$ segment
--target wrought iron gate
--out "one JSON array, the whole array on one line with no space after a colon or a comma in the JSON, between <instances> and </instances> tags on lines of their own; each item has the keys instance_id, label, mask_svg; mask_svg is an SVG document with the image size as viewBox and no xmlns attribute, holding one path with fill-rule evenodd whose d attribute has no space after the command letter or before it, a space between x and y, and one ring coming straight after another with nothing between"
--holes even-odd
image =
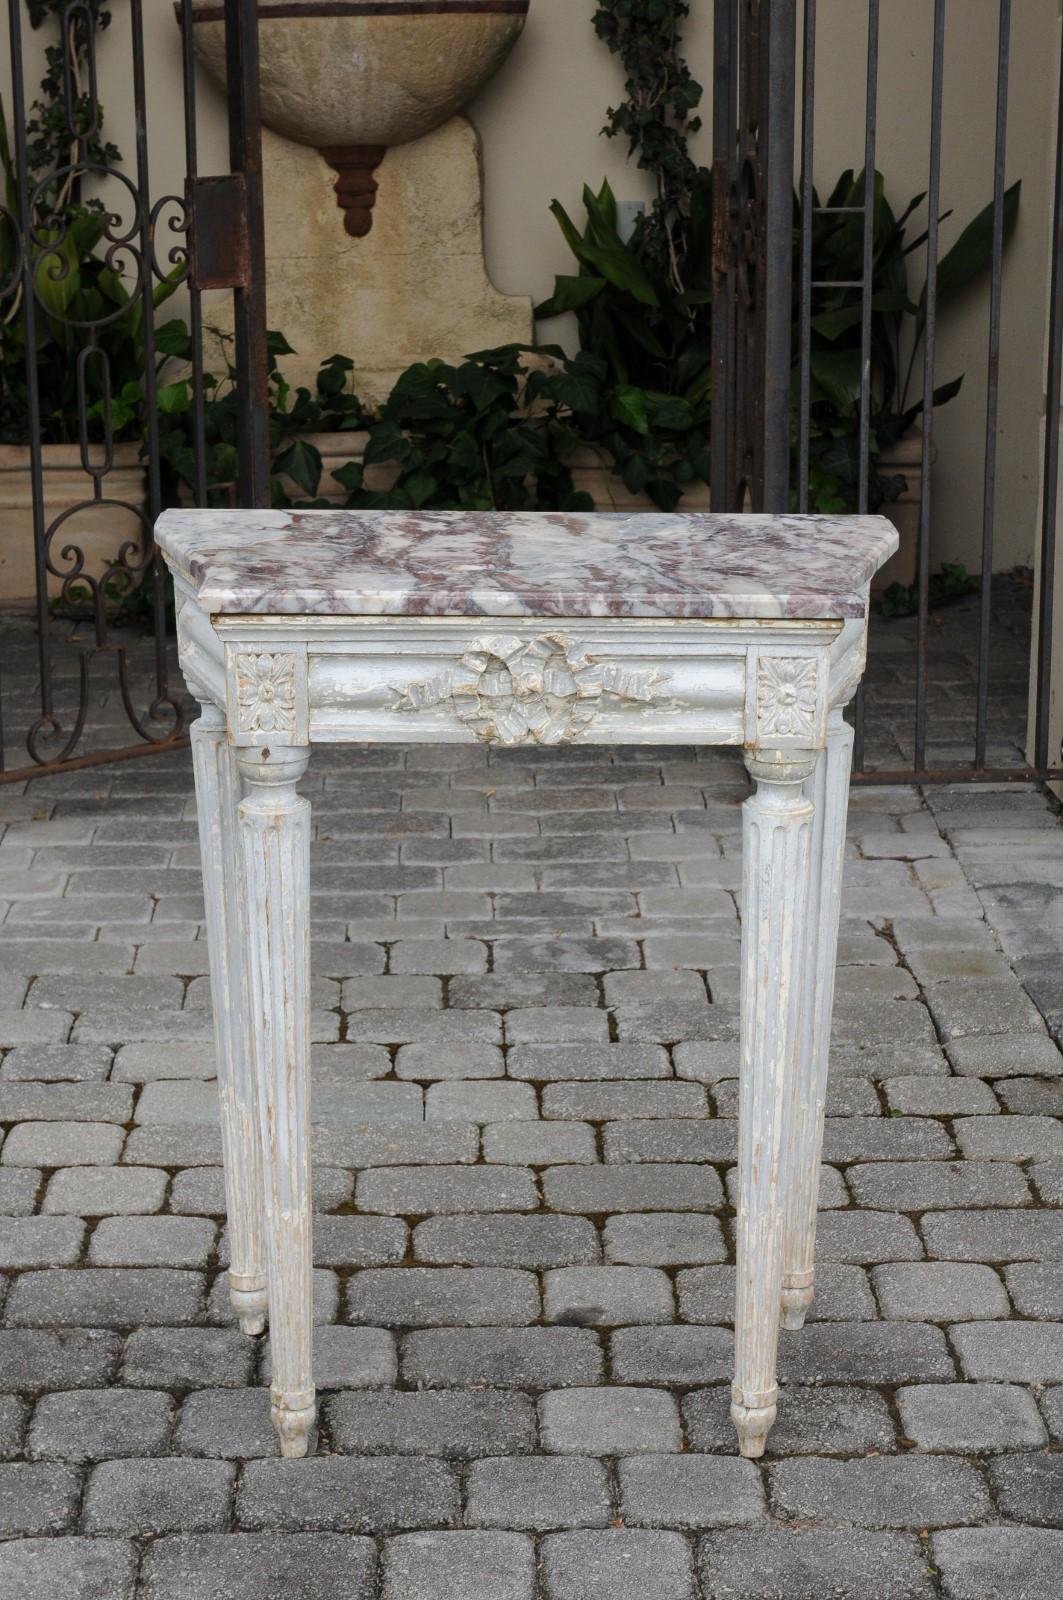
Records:
<instances>
[{"instance_id":1,"label":"wrought iron gate","mask_svg":"<svg viewBox=\"0 0 1063 1600\"><path fill-rule=\"evenodd\" d=\"M877 509L876 434L881 398L875 356L882 291L879 256L883 229L876 226L876 168L881 37L890 26L911 27L911 17L882 11L878 0L851 9L866 17L866 60L823 58L823 41L817 38L817 0L714 0L713 153L714 190L711 489L714 509L810 510L811 447L816 413L815 342L823 313L834 310L859 330L859 361L853 401L858 418L858 458L847 504L857 511ZM874 697L874 675L856 703L855 776L865 781L1024 781L1063 777L1060 748L1050 746L1054 579L1063 360L1063 119L1057 125L1051 276L1044 316L1048 347L1044 445L1037 517L1039 522L1028 761L1017 751L1012 766L991 760L990 701L995 666L992 627L1004 241L1016 196L1004 184L1013 29L1012 0L996 0L996 38L985 40L996 82L994 139L986 186L993 197L985 219L992 238L988 277L988 338L985 352L983 478L974 683L968 749L953 766L932 760L933 652L931 648L931 472L921 473L914 607L917 622L909 667L914 676L914 714L903 752L911 764L870 771L865 736L868 696ZM930 65L926 183L924 335L918 345L918 426L924 464L931 461L935 406L943 393L936 380L939 225L942 209L943 86L950 33L962 8L926 0L916 44ZM822 202L813 185L818 69L821 79L862 73L864 90L863 150L849 193ZM855 270L843 279L823 275L814 250L823 230L847 226L860 230ZM1029 383L1040 392L1043 351L1029 351Z\"/></svg>"},{"instance_id":2,"label":"wrought iron gate","mask_svg":"<svg viewBox=\"0 0 1063 1600\"><path fill-rule=\"evenodd\" d=\"M105 12L99 0L8 0L10 91L0 150L6 188L0 207L0 483L0 574L5 602L21 599L33 622L0 617L0 782L168 749L184 741L185 707L168 660L167 581L152 542L153 523L166 500L206 504L202 290L223 287L234 291L237 505L267 500L262 200L256 0L225 0L231 174L199 180L191 0L177 0L173 52L180 58L184 104L184 191L155 195L149 161L150 112L143 0ZM105 39L110 71L124 53L132 89L130 126L105 125L100 54ZM171 442L179 412L181 471L168 471L162 430ZM36 93L26 88L43 71Z\"/></svg>"}]
</instances>

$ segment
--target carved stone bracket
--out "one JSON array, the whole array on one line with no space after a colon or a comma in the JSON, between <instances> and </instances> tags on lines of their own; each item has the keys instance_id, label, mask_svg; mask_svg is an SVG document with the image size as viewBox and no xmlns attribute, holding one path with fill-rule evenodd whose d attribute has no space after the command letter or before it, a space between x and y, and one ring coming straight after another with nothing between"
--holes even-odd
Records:
<instances>
[{"instance_id":1,"label":"carved stone bracket","mask_svg":"<svg viewBox=\"0 0 1063 1600\"><path fill-rule=\"evenodd\" d=\"M528 640L502 635L486 638L466 651L455 665L446 667L437 676L396 690L395 710L409 712L447 708L482 741L510 746L528 743L551 745L576 740L588 728L603 705L621 703L661 706L667 702L663 691L671 675L653 669L642 671L592 658L585 646L553 631Z\"/></svg>"},{"instance_id":2,"label":"carved stone bracket","mask_svg":"<svg viewBox=\"0 0 1063 1600\"><path fill-rule=\"evenodd\" d=\"M781 740L815 745L822 717L819 671L816 661L805 657L777 657L762 655L757 660L756 725L758 743Z\"/></svg>"},{"instance_id":3,"label":"carved stone bracket","mask_svg":"<svg viewBox=\"0 0 1063 1600\"><path fill-rule=\"evenodd\" d=\"M299 745L308 742L305 651L266 651L240 648L231 645L226 648L227 686L230 737L235 744L255 744Z\"/></svg>"}]
</instances>

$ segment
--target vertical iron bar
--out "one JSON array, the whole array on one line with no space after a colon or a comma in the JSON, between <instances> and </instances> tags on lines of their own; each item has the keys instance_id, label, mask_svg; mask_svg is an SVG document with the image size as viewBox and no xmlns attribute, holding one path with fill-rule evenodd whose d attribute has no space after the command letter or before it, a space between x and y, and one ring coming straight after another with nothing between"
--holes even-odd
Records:
<instances>
[{"instance_id":1,"label":"vertical iron bar","mask_svg":"<svg viewBox=\"0 0 1063 1600\"><path fill-rule=\"evenodd\" d=\"M37 645L42 719L53 715L52 662L45 525L41 429L37 361L35 282L36 268L33 257L34 223L30 205L21 21L21 0L8 0L12 85L12 104L16 187L23 248L22 273L22 309L25 333L25 357L36 597Z\"/></svg>"},{"instance_id":2,"label":"vertical iron bar","mask_svg":"<svg viewBox=\"0 0 1063 1600\"><path fill-rule=\"evenodd\" d=\"M1063 59L1061 55L1057 116L1047 384L1038 605L1034 758L1036 768L1048 767L1051 700L1055 545L1060 463L1061 378L1063 374Z\"/></svg>"},{"instance_id":3,"label":"vertical iron bar","mask_svg":"<svg viewBox=\"0 0 1063 1600\"><path fill-rule=\"evenodd\" d=\"M764 292L756 312L762 326L763 365L756 378L762 394L762 459L761 510L785 514L789 509L792 286L793 240L794 135L796 76L796 0L772 0L761 20L762 63L760 129L766 150L760 166L763 176L763 223Z\"/></svg>"},{"instance_id":4,"label":"vertical iron bar","mask_svg":"<svg viewBox=\"0 0 1063 1600\"><path fill-rule=\"evenodd\" d=\"M264 507L270 504L270 470L267 409L268 382L264 261L264 231L257 0L225 0L226 49L230 158L232 168L245 176L250 272L247 286L234 290L235 358L237 381L238 498L242 507Z\"/></svg>"},{"instance_id":5,"label":"vertical iron bar","mask_svg":"<svg viewBox=\"0 0 1063 1600\"><path fill-rule=\"evenodd\" d=\"M799 327L799 445L797 503L799 512L806 513L809 508L811 354L811 302L814 186L815 57L816 53L816 0L805 0L803 24L801 169L800 292Z\"/></svg>"},{"instance_id":6,"label":"vertical iron bar","mask_svg":"<svg viewBox=\"0 0 1063 1600\"><path fill-rule=\"evenodd\" d=\"M131 0L130 10L132 37L134 109L141 287L144 410L146 430L149 527L145 541L145 552L151 562L141 581L152 584L153 597L156 694L160 699L166 694L167 664L165 621L165 589L160 560L154 552L152 531L161 509L161 495L153 289L155 253L154 230L151 210L146 118L147 106L142 0Z\"/></svg>"},{"instance_id":7,"label":"vertical iron bar","mask_svg":"<svg viewBox=\"0 0 1063 1600\"><path fill-rule=\"evenodd\" d=\"M205 398L203 386L203 362L201 293L190 277L189 282L189 317L192 369L192 409L194 466L195 478L194 489L196 504L201 507L207 506L207 485L205 431ZM186 178L185 196L186 228L191 228L194 185L198 170L196 91L192 0L181 0L182 71Z\"/></svg>"},{"instance_id":8,"label":"vertical iron bar","mask_svg":"<svg viewBox=\"0 0 1063 1600\"><path fill-rule=\"evenodd\" d=\"M879 0L869 0L865 108L865 126L861 319L861 348L858 510L862 515L868 511L870 467L871 395L871 350L874 249L878 51L879 45Z\"/></svg>"},{"instance_id":9,"label":"vertical iron bar","mask_svg":"<svg viewBox=\"0 0 1063 1600\"><path fill-rule=\"evenodd\" d=\"M1010 48L1011 0L1000 0L999 15L991 277L988 340L986 422L984 461L981 574L975 749L974 767L980 768L986 765L993 546L994 540L996 465L1005 179Z\"/></svg>"},{"instance_id":10,"label":"vertical iron bar","mask_svg":"<svg viewBox=\"0 0 1063 1600\"><path fill-rule=\"evenodd\" d=\"M918 550L918 627L916 679L915 769L926 768L927 659L928 636L930 491L937 298L938 236L940 195L942 99L945 22L945 0L934 0L934 22L927 232L927 273L925 295L922 437L923 466L920 495Z\"/></svg>"},{"instance_id":11,"label":"vertical iron bar","mask_svg":"<svg viewBox=\"0 0 1063 1600\"><path fill-rule=\"evenodd\" d=\"M736 64L735 13L734 0L714 0L713 111L713 210L711 355L712 375L710 433L710 503L717 512L738 509L732 504L733 484L735 263L733 257L731 208L736 129L732 107Z\"/></svg>"}]
</instances>

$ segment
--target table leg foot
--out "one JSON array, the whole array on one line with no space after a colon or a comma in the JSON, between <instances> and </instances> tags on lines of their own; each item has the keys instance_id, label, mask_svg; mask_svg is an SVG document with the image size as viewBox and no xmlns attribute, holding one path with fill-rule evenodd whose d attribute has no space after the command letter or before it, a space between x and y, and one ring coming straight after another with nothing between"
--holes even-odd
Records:
<instances>
[{"instance_id":1,"label":"table leg foot","mask_svg":"<svg viewBox=\"0 0 1063 1600\"><path fill-rule=\"evenodd\" d=\"M757 1459L763 1456L770 1430L776 1420L777 1406L773 1400L770 1404L746 1405L736 1398L732 1401L731 1414L738 1436L740 1456L749 1459Z\"/></svg>"},{"instance_id":2,"label":"table leg foot","mask_svg":"<svg viewBox=\"0 0 1063 1600\"><path fill-rule=\"evenodd\" d=\"M806 1285L798 1286L791 1282L784 1285L781 1297L781 1326L787 1330L798 1330L804 1327L806 1317L814 1298L814 1284L810 1280Z\"/></svg>"},{"instance_id":3,"label":"table leg foot","mask_svg":"<svg viewBox=\"0 0 1063 1600\"><path fill-rule=\"evenodd\" d=\"M283 1396L279 1397L274 1393L271 1411L271 1419L279 1437L281 1456L285 1458L301 1458L306 1456L309 1446L310 1435L316 1421L316 1407L314 1403L297 1405L288 1403Z\"/></svg>"},{"instance_id":4,"label":"table leg foot","mask_svg":"<svg viewBox=\"0 0 1063 1600\"><path fill-rule=\"evenodd\" d=\"M268 1310L268 1298L265 1274L258 1278L238 1275L230 1271L228 1280L230 1301L237 1318L241 1333L251 1336L261 1334L266 1326Z\"/></svg>"}]
</instances>

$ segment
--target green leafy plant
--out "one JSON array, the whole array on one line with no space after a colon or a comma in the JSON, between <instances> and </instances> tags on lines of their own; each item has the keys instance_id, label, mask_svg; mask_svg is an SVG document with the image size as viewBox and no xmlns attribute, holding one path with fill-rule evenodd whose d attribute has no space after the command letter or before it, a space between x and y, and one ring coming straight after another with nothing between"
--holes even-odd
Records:
<instances>
[{"instance_id":1,"label":"green leafy plant","mask_svg":"<svg viewBox=\"0 0 1063 1600\"><path fill-rule=\"evenodd\" d=\"M865 175L847 169L823 202L814 191L812 234L813 281L844 286L813 289L811 322L810 505L821 511L853 510L858 502L862 291L857 287L863 271L863 217L858 214L830 214L830 207L863 208ZM883 175L875 172L871 318L871 411L869 501L874 512L903 492L904 478L879 472L879 458L918 422L923 410L922 392L916 392L927 315L927 285L912 299L908 279L908 258L927 242L925 229L909 240L906 226L926 195L916 194L898 216L886 198ZM936 301L939 312L944 312L990 268L992 253L993 208L990 204L976 215L938 262ZM1017 181L1004 195L1004 240L1011 238L1017 218L1021 185ZM794 264L794 324L799 326L800 207L795 201ZM945 405L961 391L962 375L934 388L934 407Z\"/></svg>"},{"instance_id":2,"label":"green leafy plant","mask_svg":"<svg viewBox=\"0 0 1063 1600\"><path fill-rule=\"evenodd\" d=\"M944 562L938 571L930 574L928 582L928 601L931 609L940 609L979 592L979 583L961 563ZM873 603L874 613L886 619L909 617L919 613L919 587L917 583L909 585L894 582Z\"/></svg>"},{"instance_id":3,"label":"green leafy plant","mask_svg":"<svg viewBox=\"0 0 1063 1600\"><path fill-rule=\"evenodd\" d=\"M651 174L657 191L650 213L640 222L635 235L636 254L681 292L688 286L692 252L698 248L698 223L692 198L708 176L690 156L689 140L702 126L696 112L703 96L702 86L694 79L682 51L681 28L690 14L689 0L601 0L592 22L598 35L619 59L625 73L625 100L608 111L605 134L628 139L629 154L637 157L637 165Z\"/></svg>"}]
</instances>

